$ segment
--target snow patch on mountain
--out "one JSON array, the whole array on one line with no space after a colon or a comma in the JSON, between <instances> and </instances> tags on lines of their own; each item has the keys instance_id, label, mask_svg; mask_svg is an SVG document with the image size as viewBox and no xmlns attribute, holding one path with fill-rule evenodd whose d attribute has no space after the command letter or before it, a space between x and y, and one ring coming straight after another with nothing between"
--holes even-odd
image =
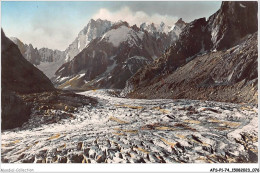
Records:
<instances>
[{"instance_id":1,"label":"snow patch on mountain","mask_svg":"<svg viewBox=\"0 0 260 173\"><path fill-rule=\"evenodd\" d=\"M166 26L163 22L159 25L156 25L157 29L155 29L155 33L149 33L146 29L142 29L147 24L144 24L141 28L135 25L131 26L125 21L119 21L114 23L110 22L112 26L99 37L93 40L72 60L70 56L68 54L66 60L71 60L68 64L64 64L66 67L64 71L58 71L56 78L59 76L74 76L78 74L82 71L86 72L85 79L77 79L73 82L78 84L74 86L81 89L89 87L89 86L99 88L109 87L114 88L123 88L126 80L138 70L145 65L151 63L152 59L155 59L161 55L173 42L170 33L166 34L171 28L170 26ZM78 52L81 45L86 43L80 42L80 47L75 43L74 47ZM61 88L66 86L57 80L54 80ZM85 33L89 33L89 29L86 29L81 32L82 37ZM150 26L151 31L155 28L154 24L150 24L147 30ZM85 86L84 80L89 81ZM174 39L174 40L178 39L176 33ZM95 23L93 19L89 23ZM112 60L110 57L116 57ZM176 27L180 25L176 23ZM92 33L95 34L94 29Z\"/></svg>"},{"instance_id":2,"label":"snow patch on mountain","mask_svg":"<svg viewBox=\"0 0 260 173\"><path fill-rule=\"evenodd\" d=\"M142 60L146 61L147 59L145 57L141 56L134 56L128 59L129 60L135 59L138 60Z\"/></svg>"},{"instance_id":3,"label":"snow patch on mountain","mask_svg":"<svg viewBox=\"0 0 260 173\"><path fill-rule=\"evenodd\" d=\"M239 3L240 7L245 8L247 7L245 6L244 5L240 3L240 5Z\"/></svg>"},{"instance_id":4,"label":"snow patch on mountain","mask_svg":"<svg viewBox=\"0 0 260 173\"><path fill-rule=\"evenodd\" d=\"M132 29L126 26L122 26L116 29L113 29L109 31L103 35L101 40L105 40L104 39L113 44L114 47L118 47L122 42L129 41L129 43L136 44L137 44L138 39L143 39L143 32L138 32L138 34Z\"/></svg>"},{"instance_id":5,"label":"snow patch on mountain","mask_svg":"<svg viewBox=\"0 0 260 173\"><path fill-rule=\"evenodd\" d=\"M69 46L65 51L66 53L66 62L70 61L71 60L87 46L93 40L99 37L100 37L111 28L112 24L112 22L105 20L98 19L96 20L91 19L87 25L80 31L77 37Z\"/></svg>"}]
</instances>

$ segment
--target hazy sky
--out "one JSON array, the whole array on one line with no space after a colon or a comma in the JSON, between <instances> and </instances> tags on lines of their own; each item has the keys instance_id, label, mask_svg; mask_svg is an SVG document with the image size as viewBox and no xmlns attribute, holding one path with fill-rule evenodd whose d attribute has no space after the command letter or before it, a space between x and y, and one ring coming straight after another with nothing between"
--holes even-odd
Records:
<instances>
[{"instance_id":1,"label":"hazy sky","mask_svg":"<svg viewBox=\"0 0 260 173\"><path fill-rule=\"evenodd\" d=\"M219 9L221 2L219 1L190 1L192 2L184 1L167 1L163 2L145 1L140 2L136 1L115 1L111 2L107 1L58 1L54 2L48 1L12 1L2 1L1 6L1 24L4 31L8 37L13 36L18 38L25 43L32 43L33 46L38 48L45 47L54 49L65 50L68 46L76 37L79 31L85 26L91 18L98 19L96 18L107 19L113 21L124 20L130 23L131 25L136 24L139 26L142 22L150 22L159 23L162 21L169 25L173 25L179 18L183 18L184 21L188 22L201 17L208 17Z\"/></svg>"}]
</instances>

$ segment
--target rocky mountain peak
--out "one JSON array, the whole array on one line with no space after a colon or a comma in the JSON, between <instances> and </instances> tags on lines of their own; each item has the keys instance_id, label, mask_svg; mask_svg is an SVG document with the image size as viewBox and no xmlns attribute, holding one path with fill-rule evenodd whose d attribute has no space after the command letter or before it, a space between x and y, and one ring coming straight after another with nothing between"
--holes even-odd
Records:
<instances>
[{"instance_id":1,"label":"rocky mountain peak","mask_svg":"<svg viewBox=\"0 0 260 173\"><path fill-rule=\"evenodd\" d=\"M138 32L139 30L140 32L140 28L138 28L136 24L131 27L134 31Z\"/></svg>"},{"instance_id":2,"label":"rocky mountain peak","mask_svg":"<svg viewBox=\"0 0 260 173\"><path fill-rule=\"evenodd\" d=\"M70 61L71 60L87 46L90 42L96 38L100 37L111 28L112 24L112 22L106 20L98 19L97 20L91 19L87 25L80 31L77 37L69 46L65 51L66 57L66 62Z\"/></svg>"},{"instance_id":3,"label":"rocky mountain peak","mask_svg":"<svg viewBox=\"0 0 260 173\"><path fill-rule=\"evenodd\" d=\"M130 27L129 26L129 24L125 21L121 21L121 20L117 22L112 25L111 29L116 29L121 27L122 26Z\"/></svg>"},{"instance_id":4,"label":"rocky mountain peak","mask_svg":"<svg viewBox=\"0 0 260 173\"><path fill-rule=\"evenodd\" d=\"M97 20L91 19L87 25L88 26L86 26L79 32L78 37L87 36L88 36L86 41L87 43L92 40L101 35L111 27L112 23L110 21L98 19Z\"/></svg>"},{"instance_id":5,"label":"rocky mountain peak","mask_svg":"<svg viewBox=\"0 0 260 173\"><path fill-rule=\"evenodd\" d=\"M214 45L214 49L220 50L221 49L225 49L230 47L237 43L240 39L248 34L251 34L257 31L258 24L257 13L258 11L257 6L257 2L246 2L224 1L221 6L220 10L213 15L209 19L209 28L211 29L212 41Z\"/></svg>"},{"instance_id":6,"label":"rocky mountain peak","mask_svg":"<svg viewBox=\"0 0 260 173\"><path fill-rule=\"evenodd\" d=\"M29 48L33 49L33 47L31 43L29 44Z\"/></svg>"},{"instance_id":7,"label":"rocky mountain peak","mask_svg":"<svg viewBox=\"0 0 260 173\"><path fill-rule=\"evenodd\" d=\"M65 63L65 55L64 51L54 50L47 48L39 48L41 49L34 48L32 44L30 44L28 45L23 43L22 41L15 37L12 37L11 39L18 47L24 58L28 61L34 65L43 72L47 77L51 78L54 76L54 72L64 63Z\"/></svg>"},{"instance_id":8,"label":"rocky mountain peak","mask_svg":"<svg viewBox=\"0 0 260 173\"><path fill-rule=\"evenodd\" d=\"M112 22L106 20L98 19L97 20L91 19L88 23L83 29L80 33L83 32L85 35L88 31L89 33L91 29L94 30L96 30L100 27L107 27L109 28L111 26Z\"/></svg>"},{"instance_id":9,"label":"rocky mountain peak","mask_svg":"<svg viewBox=\"0 0 260 173\"><path fill-rule=\"evenodd\" d=\"M143 29L145 28L147 24L145 22L141 24L140 23L140 28Z\"/></svg>"},{"instance_id":10,"label":"rocky mountain peak","mask_svg":"<svg viewBox=\"0 0 260 173\"><path fill-rule=\"evenodd\" d=\"M113 88L123 88L127 79L137 71L141 67L150 63L152 60L157 58L170 44L169 37L168 38L164 32L163 34L156 32L164 36L157 39L150 33L141 29L135 25L131 26L126 21L120 21L113 24L109 30L102 35L102 36L91 41L86 48L81 51L73 60L63 65L57 70L56 75L55 84L57 84L59 88L74 89L93 87L102 88L102 87ZM148 25L155 29L159 26L153 23ZM71 79L75 79L71 85L65 82Z\"/></svg>"},{"instance_id":11,"label":"rocky mountain peak","mask_svg":"<svg viewBox=\"0 0 260 173\"><path fill-rule=\"evenodd\" d=\"M186 24L182 19L181 17L179 20L178 18L178 21L174 24L176 25L180 25L181 26Z\"/></svg>"},{"instance_id":12,"label":"rocky mountain peak","mask_svg":"<svg viewBox=\"0 0 260 173\"><path fill-rule=\"evenodd\" d=\"M152 32L158 32L158 31L154 23L150 23L152 24L148 25L149 30Z\"/></svg>"}]
</instances>

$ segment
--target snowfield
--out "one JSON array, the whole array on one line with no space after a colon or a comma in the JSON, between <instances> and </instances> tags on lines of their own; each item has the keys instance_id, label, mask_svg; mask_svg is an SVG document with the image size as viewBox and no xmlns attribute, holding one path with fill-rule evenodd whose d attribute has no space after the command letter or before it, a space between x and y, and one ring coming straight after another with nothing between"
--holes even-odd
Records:
<instances>
[{"instance_id":1,"label":"snowfield","mask_svg":"<svg viewBox=\"0 0 260 173\"><path fill-rule=\"evenodd\" d=\"M132 29L126 26L122 26L116 29L112 29L104 34L101 39L101 40L105 39L112 43L114 47L118 47L122 42L128 41L130 43L128 44L134 45L134 44L138 46L137 43L139 38L141 41L143 38L144 33L141 31L137 32L137 33Z\"/></svg>"},{"instance_id":2,"label":"snowfield","mask_svg":"<svg viewBox=\"0 0 260 173\"><path fill-rule=\"evenodd\" d=\"M2 162L17 163L33 162L38 163L112 163L190 163L257 162L258 142L258 126L257 107L250 105L225 103L206 101L158 99L156 100L134 99L129 99L117 97L117 92L112 90L91 90L80 94L96 98L99 102L96 107L86 106L79 109L78 113L74 114L75 118L62 120L58 123L50 124L43 124L39 127L23 129L6 130L2 132Z\"/></svg>"}]
</instances>

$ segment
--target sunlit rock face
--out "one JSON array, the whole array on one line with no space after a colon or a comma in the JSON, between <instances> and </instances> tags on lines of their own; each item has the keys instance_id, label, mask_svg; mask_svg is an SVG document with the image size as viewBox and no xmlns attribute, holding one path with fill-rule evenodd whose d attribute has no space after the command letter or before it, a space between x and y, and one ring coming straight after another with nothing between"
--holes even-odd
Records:
<instances>
[{"instance_id":1,"label":"sunlit rock face","mask_svg":"<svg viewBox=\"0 0 260 173\"><path fill-rule=\"evenodd\" d=\"M71 60L79 53L93 40L101 36L107 31L109 30L112 25L112 22L105 20L98 19L96 20L91 19L87 25L81 30L76 38L69 46L65 51L66 61L67 62Z\"/></svg>"}]
</instances>

